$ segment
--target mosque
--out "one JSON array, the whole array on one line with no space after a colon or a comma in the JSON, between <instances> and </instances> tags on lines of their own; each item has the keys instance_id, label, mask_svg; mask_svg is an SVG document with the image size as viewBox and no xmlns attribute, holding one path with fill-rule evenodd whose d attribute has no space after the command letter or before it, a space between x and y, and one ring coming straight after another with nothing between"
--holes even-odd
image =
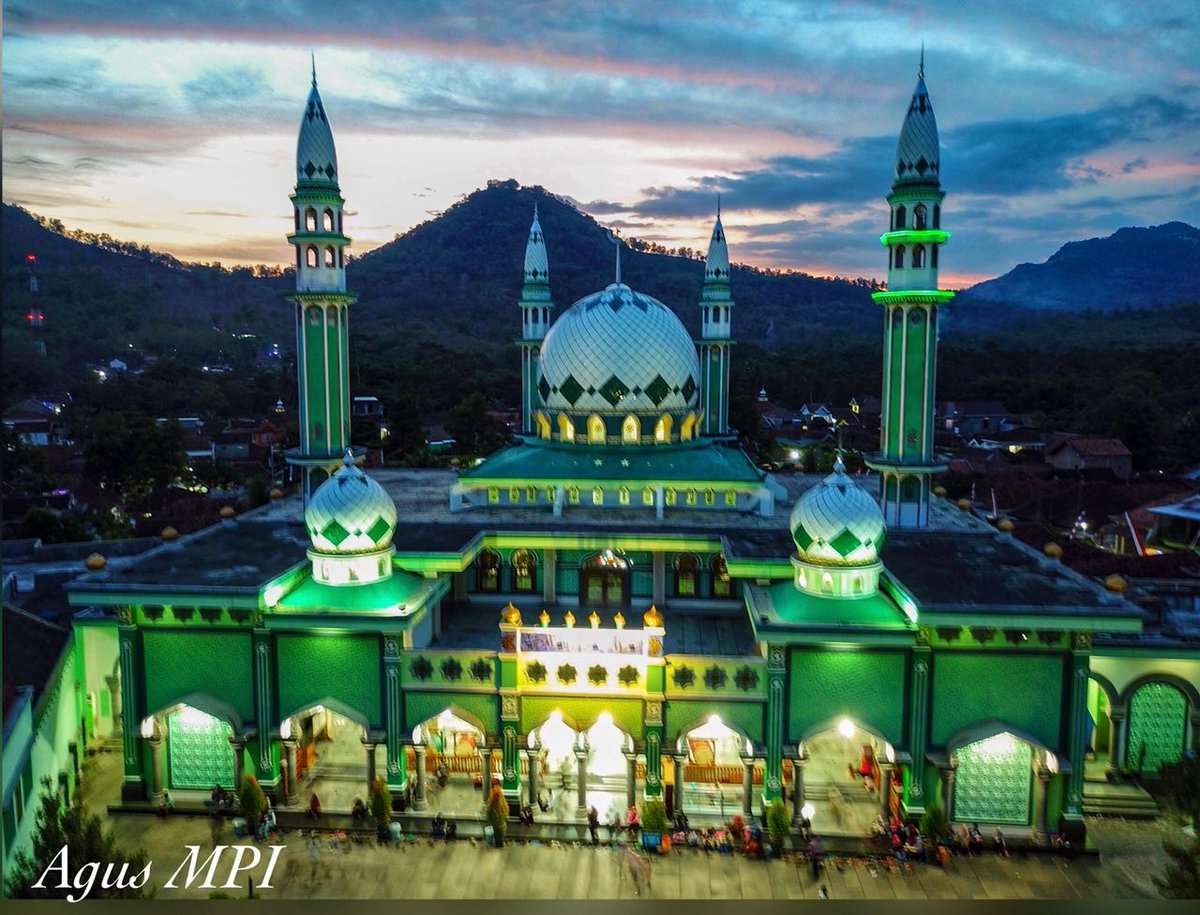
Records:
<instances>
[{"instance_id":1,"label":"mosque","mask_svg":"<svg viewBox=\"0 0 1200 915\"><path fill-rule=\"evenodd\" d=\"M350 315L340 174L332 130L314 77L300 129L293 200L300 441L288 458L303 474L303 491L189 536L175 536L131 562L95 560L67 589L75 613L77 724L84 742L119 736L123 763L122 805L150 805L168 789L178 805L252 772L280 805L304 805L318 791L326 810L345 808L383 776L399 810L477 814L488 785L572 824L598 803L619 807L656 797L698 819L762 812L778 799L819 833L862 834L878 812L916 818L937 804L955 821L1002 827L1010 838L1045 844L1055 834L1082 837L1089 785L1132 770L1150 774L1198 743L1200 663L1194 647L1159 630L1120 591L1063 566L1059 547L1035 551L934 488L933 415L939 320L954 294L938 288L939 253L946 242L938 133L922 67L900 133L882 242L888 259L888 289L874 294L884 325L881 443L866 475L770 476L739 450L728 408L735 307L728 246L718 212L697 297L701 334L694 340L669 306L621 282L618 249L613 283L559 312L553 298L553 247L533 211L519 302L523 429L510 445L462 472L362 468L350 444Z\"/></svg>"}]
</instances>

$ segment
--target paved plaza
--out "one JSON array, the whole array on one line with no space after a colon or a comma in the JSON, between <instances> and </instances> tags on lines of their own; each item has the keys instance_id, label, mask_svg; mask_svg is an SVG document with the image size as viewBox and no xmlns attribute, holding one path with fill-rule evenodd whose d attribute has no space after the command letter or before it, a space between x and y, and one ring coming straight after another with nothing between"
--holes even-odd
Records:
<instances>
[{"instance_id":1,"label":"paved plaza","mask_svg":"<svg viewBox=\"0 0 1200 915\"><path fill-rule=\"evenodd\" d=\"M1042 854L956 858L947 869L923 865L889 868L880 860L862 856L830 857L825 873L815 882L801 856L792 854L770 861L685 849L651 859L651 885L639 888L631 877L626 849L582 845L571 842L513 842L498 850L472 839L437 843L422 835L393 846L379 846L371 839L335 847L327 833L314 845L302 831L288 830L273 842L286 845L270 889L257 892L267 898L365 898L473 899L478 898L590 899L661 898L788 899L816 898L823 884L833 899L866 898L897 899L1144 898L1156 895L1149 879L1163 868L1162 839L1180 830L1170 823L1093 818L1088 824L1100 854L1073 860ZM184 845L200 844L205 854L213 845L210 821L207 817L176 815L164 819L138 814L115 814L107 817L121 847L144 847L154 861L153 882L160 887L184 857ZM118 788L119 771L102 757L89 763L84 800L99 813ZM160 890L159 898L203 898L208 890ZM235 842L227 824L219 842ZM261 866L255 876L256 886L261 882Z\"/></svg>"}]
</instances>

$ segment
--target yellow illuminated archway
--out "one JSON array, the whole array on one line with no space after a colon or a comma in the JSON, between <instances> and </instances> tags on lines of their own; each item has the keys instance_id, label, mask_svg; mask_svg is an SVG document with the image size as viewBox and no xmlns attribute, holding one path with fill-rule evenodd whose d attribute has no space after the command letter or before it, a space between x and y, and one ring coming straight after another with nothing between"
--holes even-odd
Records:
<instances>
[{"instance_id":1,"label":"yellow illuminated archway","mask_svg":"<svg viewBox=\"0 0 1200 915\"><path fill-rule=\"evenodd\" d=\"M604 444L606 439L606 432L603 420L597 415L593 414L588 417L587 422L587 435L589 444Z\"/></svg>"},{"instance_id":2,"label":"yellow illuminated archway","mask_svg":"<svg viewBox=\"0 0 1200 915\"><path fill-rule=\"evenodd\" d=\"M574 442L575 436L575 431L573 423L568 415L564 413L560 413L557 418L558 424L560 441L567 442Z\"/></svg>"},{"instance_id":3,"label":"yellow illuminated archway","mask_svg":"<svg viewBox=\"0 0 1200 915\"><path fill-rule=\"evenodd\" d=\"M640 439L640 422L636 416L629 415L624 418L622 425L622 442L628 444L637 444Z\"/></svg>"},{"instance_id":4,"label":"yellow illuminated archway","mask_svg":"<svg viewBox=\"0 0 1200 915\"><path fill-rule=\"evenodd\" d=\"M654 437L656 443L666 443L671 440L672 426L672 417L668 414L664 414L658 421L655 426Z\"/></svg>"}]
</instances>

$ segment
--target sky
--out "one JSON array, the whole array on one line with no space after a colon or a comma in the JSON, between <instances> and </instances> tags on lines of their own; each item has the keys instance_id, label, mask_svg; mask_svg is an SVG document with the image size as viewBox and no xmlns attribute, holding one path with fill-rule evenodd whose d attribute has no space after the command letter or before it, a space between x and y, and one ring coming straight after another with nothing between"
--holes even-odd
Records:
<instances>
[{"instance_id":1,"label":"sky","mask_svg":"<svg viewBox=\"0 0 1200 915\"><path fill-rule=\"evenodd\" d=\"M887 264L877 236L885 229L895 147L924 43L927 81L942 140L943 224L953 236L941 260L943 286L960 287L1049 256L1066 241L1177 219L1200 224L1200 21L1194 1L852 0L827 4L690 0L567 2L400 0L169 0L5 0L3 30L3 199L78 228L144 243L187 260L287 264L296 135L310 83L310 52L337 145L348 232L358 253L389 241L494 178L541 185L625 234L672 246L706 247L718 192L733 261L833 275L882 277Z\"/></svg>"}]
</instances>

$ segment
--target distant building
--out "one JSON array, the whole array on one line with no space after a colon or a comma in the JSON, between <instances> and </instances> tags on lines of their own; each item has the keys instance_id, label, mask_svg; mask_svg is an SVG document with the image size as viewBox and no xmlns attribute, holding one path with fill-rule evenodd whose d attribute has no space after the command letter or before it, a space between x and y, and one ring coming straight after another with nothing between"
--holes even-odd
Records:
<instances>
[{"instance_id":1,"label":"distant building","mask_svg":"<svg viewBox=\"0 0 1200 915\"><path fill-rule=\"evenodd\" d=\"M1187 551L1200 553L1200 494L1194 494L1180 501L1169 504L1149 507L1147 511L1154 517L1154 523L1147 539L1147 546L1162 551Z\"/></svg>"},{"instance_id":2,"label":"distant building","mask_svg":"<svg viewBox=\"0 0 1200 915\"><path fill-rule=\"evenodd\" d=\"M1108 470L1118 479L1128 480L1132 473L1132 454L1119 439L1077 437L1060 441L1046 450L1047 462L1058 471L1089 472Z\"/></svg>"},{"instance_id":3,"label":"distant building","mask_svg":"<svg viewBox=\"0 0 1200 915\"><path fill-rule=\"evenodd\" d=\"M1009 412L1004 404L998 401L978 400L980 401L947 401L940 405L939 417L944 428L963 438L968 438L982 432L1008 431L1014 426L1009 417Z\"/></svg>"},{"instance_id":4,"label":"distant building","mask_svg":"<svg viewBox=\"0 0 1200 915\"><path fill-rule=\"evenodd\" d=\"M1018 454L1024 451L1041 451L1046 447L1043 435L1035 430L1021 428L1008 431L981 432L971 436L968 442L968 447L985 450L1002 450L1012 454Z\"/></svg>"},{"instance_id":5,"label":"distant building","mask_svg":"<svg viewBox=\"0 0 1200 915\"><path fill-rule=\"evenodd\" d=\"M53 406L35 399L28 399L15 405L4 413L3 422L8 431L14 434L22 444L38 447L66 444L65 428L59 418L60 410Z\"/></svg>"},{"instance_id":6,"label":"distant building","mask_svg":"<svg viewBox=\"0 0 1200 915\"><path fill-rule=\"evenodd\" d=\"M384 407L377 397L367 395L365 396L354 396L352 400L352 416L356 419L367 419L377 421L382 420L384 413Z\"/></svg>"}]
</instances>

